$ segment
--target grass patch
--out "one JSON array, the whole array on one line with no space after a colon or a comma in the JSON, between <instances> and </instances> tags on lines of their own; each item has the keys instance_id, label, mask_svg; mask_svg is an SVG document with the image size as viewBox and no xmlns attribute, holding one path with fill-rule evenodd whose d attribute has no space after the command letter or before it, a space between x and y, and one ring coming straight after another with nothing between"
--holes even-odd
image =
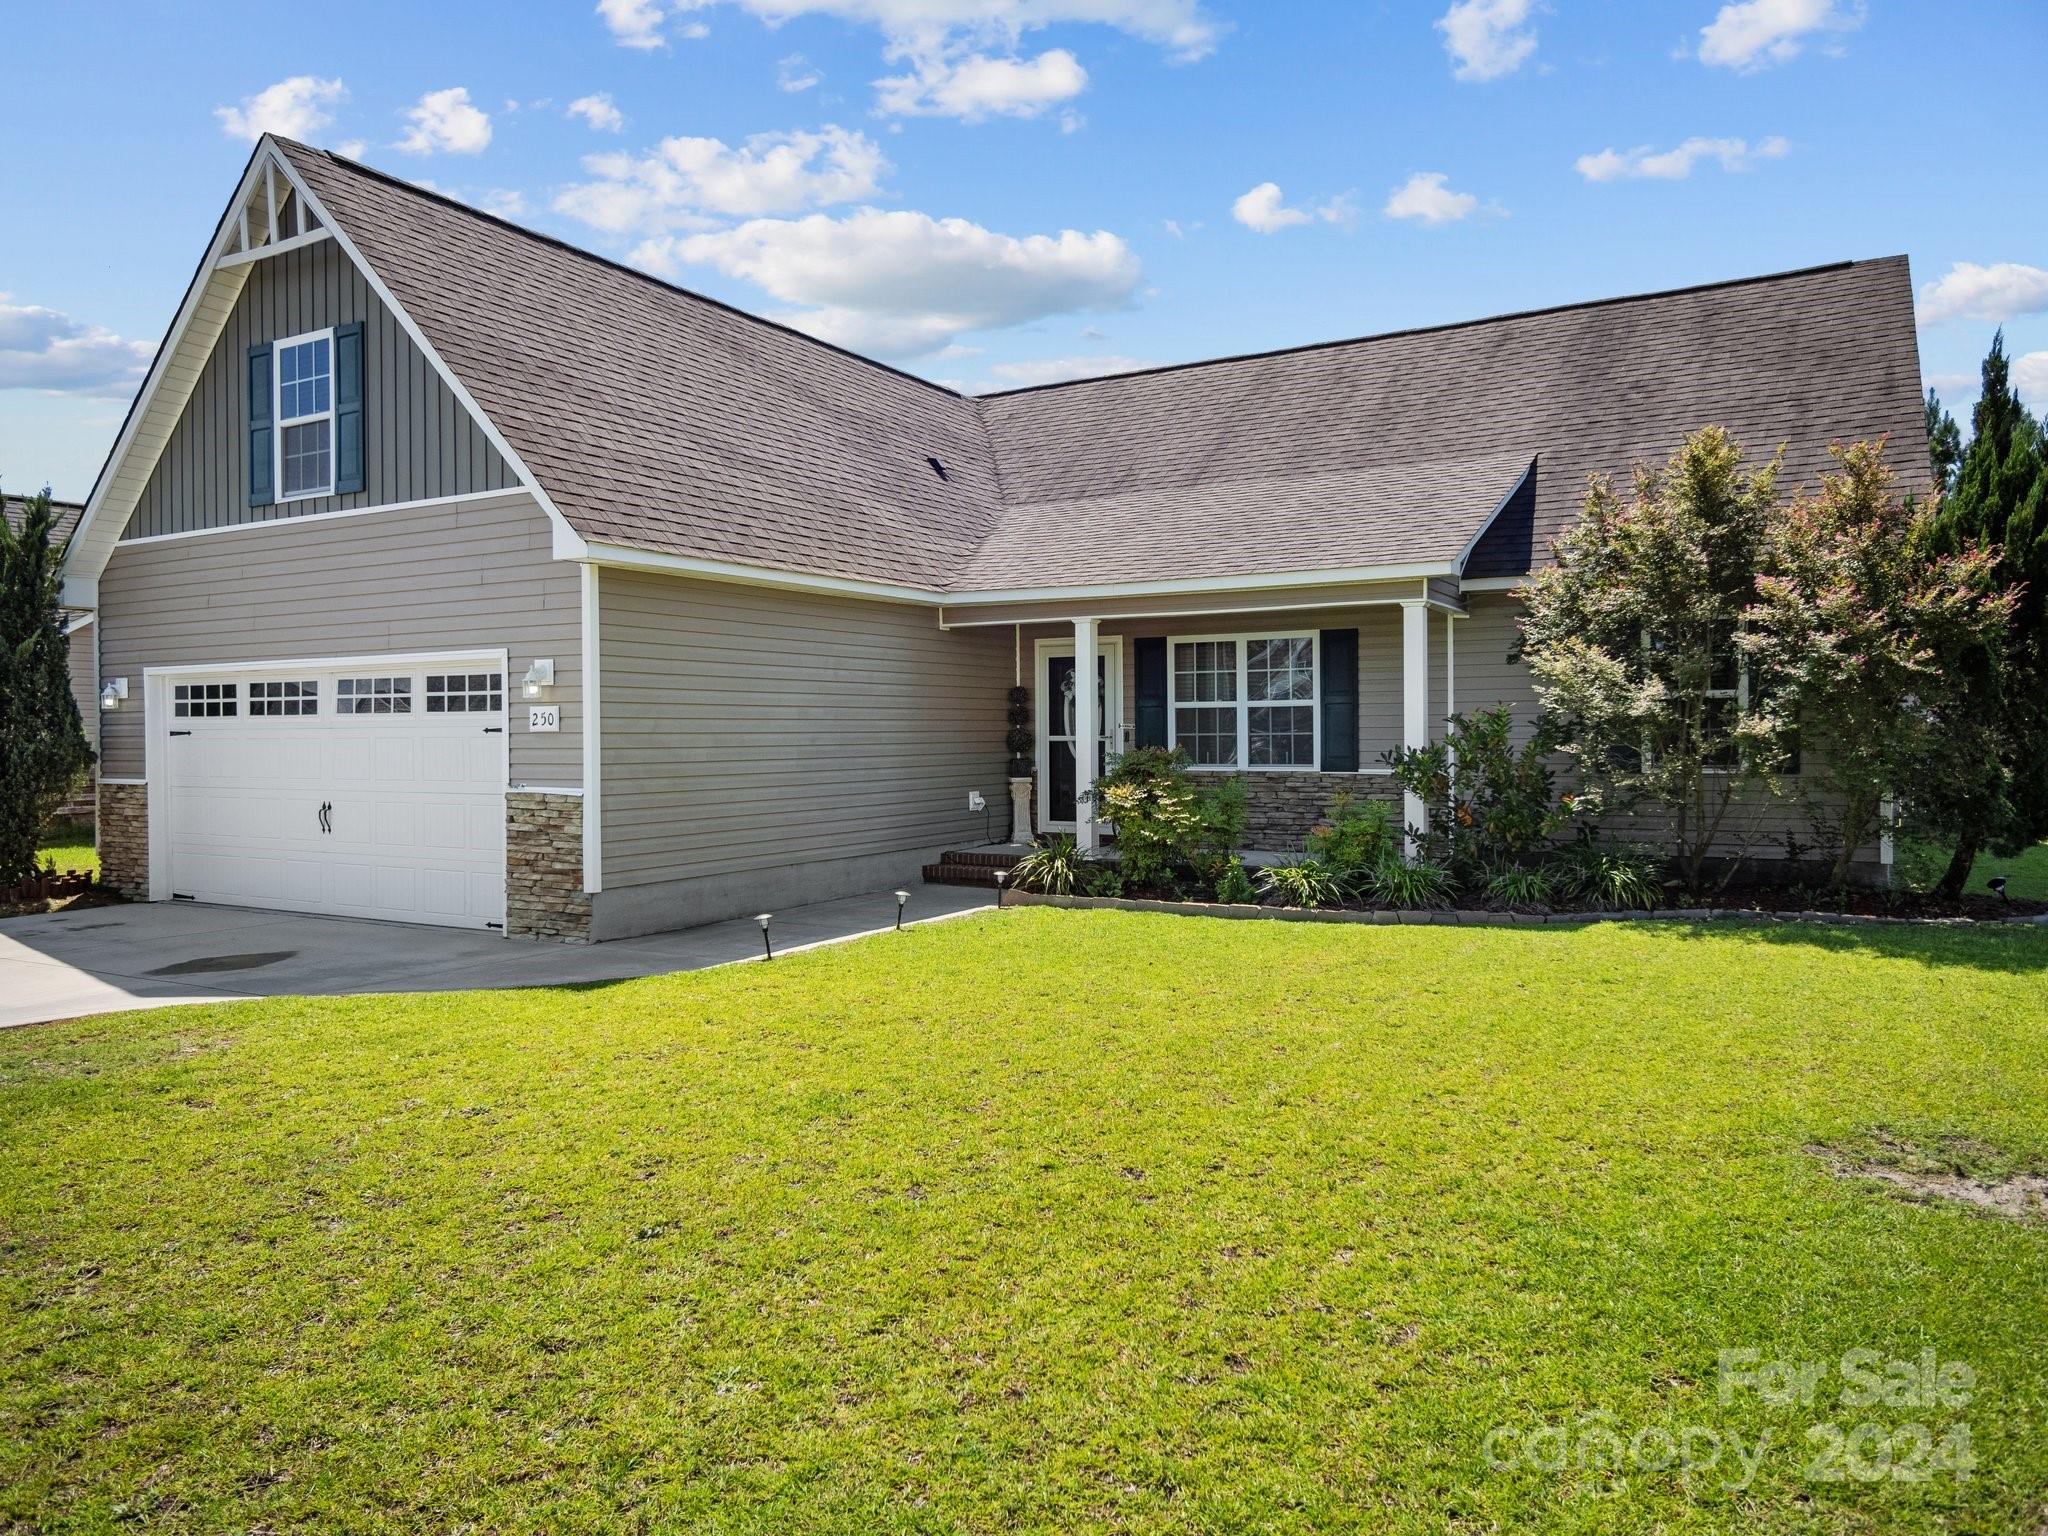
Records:
<instances>
[{"instance_id":1,"label":"grass patch","mask_svg":"<svg viewBox=\"0 0 2048 1536\"><path fill-rule=\"evenodd\" d=\"M88 824L61 821L51 823L44 831L42 844L37 855L38 865L53 864L59 872L88 871L96 878L101 870L92 827Z\"/></svg>"},{"instance_id":2,"label":"grass patch","mask_svg":"<svg viewBox=\"0 0 2048 1536\"><path fill-rule=\"evenodd\" d=\"M744 968L579 990L250 1003L102 1019L0 1035L0 1528L363 1529L838 1531L2033 1531L2048 1479L2048 1231L1836 1178L1808 1148L1963 1140L2019 1167L2048 1160L2048 944L2035 929L1358 928L1022 909ZM1965 1407L1813 1405L1718 1392L1719 1350L1755 1349L1762 1361L1834 1362L1854 1348L1967 1363L1977 1384ZM1753 1481L1585 1465L1488 1467L1488 1432L1588 1424L1771 1438ZM1830 1481L1807 1476L1821 1423L1971 1432L1974 1476Z\"/></svg>"},{"instance_id":3,"label":"grass patch","mask_svg":"<svg viewBox=\"0 0 2048 1536\"><path fill-rule=\"evenodd\" d=\"M2007 894L2011 899L2048 902L2048 843L2042 843L2013 858L2002 858L1988 853L1980 855L1974 863L1968 883L1969 893L1986 892L1990 878L2003 875L2009 882ZM1953 849L1928 843L1901 841L1898 854L1900 879L1912 890L1927 890L1939 881L1946 868Z\"/></svg>"}]
</instances>

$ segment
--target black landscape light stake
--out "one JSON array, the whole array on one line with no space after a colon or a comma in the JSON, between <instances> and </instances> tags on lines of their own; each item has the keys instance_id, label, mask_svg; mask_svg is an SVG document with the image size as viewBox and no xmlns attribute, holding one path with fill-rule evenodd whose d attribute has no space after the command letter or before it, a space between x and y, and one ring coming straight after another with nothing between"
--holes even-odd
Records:
<instances>
[{"instance_id":1,"label":"black landscape light stake","mask_svg":"<svg viewBox=\"0 0 2048 1536\"><path fill-rule=\"evenodd\" d=\"M2010 900L2007 888L2007 877L1997 876L1991 878L1988 882L1988 887L2005 903L2009 906Z\"/></svg>"},{"instance_id":2,"label":"black landscape light stake","mask_svg":"<svg viewBox=\"0 0 2048 1536\"><path fill-rule=\"evenodd\" d=\"M771 913L763 913L756 916L756 920L761 929L764 947L764 957L773 960L772 944L770 936Z\"/></svg>"},{"instance_id":3,"label":"black landscape light stake","mask_svg":"<svg viewBox=\"0 0 2048 1536\"><path fill-rule=\"evenodd\" d=\"M997 894L996 904L999 910L1003 907L1004 890L1010 872L1006 869L997 868L994 872L994 878Z\"/></svg>"},{"instance_id":4,"label":"black landscape light stake","mask_svg":"<svg viewBox=\"0 0 2048 1536\"><path fill-rule=\"evenodd\" d=\"M904 909L909 898L909 891L898 888L894 893L896 903L896 909L895 928L900 931L902 925Z\"/></svg>"}]
</instances>

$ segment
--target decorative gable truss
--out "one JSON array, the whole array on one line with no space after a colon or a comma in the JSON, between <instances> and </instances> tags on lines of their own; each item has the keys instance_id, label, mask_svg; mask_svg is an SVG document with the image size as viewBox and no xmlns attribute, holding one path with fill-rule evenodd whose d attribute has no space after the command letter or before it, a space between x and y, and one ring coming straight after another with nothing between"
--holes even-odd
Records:
<instances>
[{"instance_id":1,"label":"decorative gable truss","mask_svg":"<svg viewBox=\"0 0 2048 1536\"><path fill-rule=\"evenodd\" d=\"M93 489L66 557L64 598L67 608L96 609L98 580L229 321L256 262L333 238L513 471L521 487L532 494L550 519L556 558L582 559L588 547L416 324L294 170L268 134L259 143L221 219Z\"/></svg>"}]
</instances>

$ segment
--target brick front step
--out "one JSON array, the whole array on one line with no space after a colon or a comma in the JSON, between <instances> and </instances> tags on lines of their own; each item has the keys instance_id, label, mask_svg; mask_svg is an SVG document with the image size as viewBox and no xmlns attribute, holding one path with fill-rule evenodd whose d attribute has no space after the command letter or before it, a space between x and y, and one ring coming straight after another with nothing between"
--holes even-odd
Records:
<instances>
[{"instance_id":1,"label":"brick front step","mask_svg":"<svg viewBox=\"0 0 2048 1536\"><path fill-rule=\"evenodd\" d=\"M994 888L996 871L1013 868L1023 855L1016 852L977 850L949 850L943 854L939 863L925 866L922 871L924 883Z\"/></svg>"}]
</instances>

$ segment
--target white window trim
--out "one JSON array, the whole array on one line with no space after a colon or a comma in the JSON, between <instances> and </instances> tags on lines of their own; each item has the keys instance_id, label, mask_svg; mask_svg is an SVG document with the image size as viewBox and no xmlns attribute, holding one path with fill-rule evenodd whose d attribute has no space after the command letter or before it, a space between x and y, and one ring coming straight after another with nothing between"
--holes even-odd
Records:
<instances>
[{"instance_id":1,"label":"white window trim","mask_svg":"<svg viewBox=\"0 0 2048 1536\"><path fill-rule=\"evenodd\" d=\"M1272 773L1321 772L1322 738L1320 633L1316 630L1173 635L1168 637L1166 663L1168 688L1167 717L1169 751L1178 748L1178 712L1180 708L1234 708L1237 716L1237 761L1235 765L1192 764L1197 771ZM1312 693L1307 700L1266 701L1249 699L1249 644L1264 640L1307 640L1310 644ZM1313 760L1305 764L1251 764L1249 746L1249 712L1253 707L1309 707L1312 716ZM1181 644L1232 643L1236 649L1236 701L1179 700L1174 649Z\"/></svg>"},{"instance_id":2,"label":"white window trim","mask_svg":"<svg viewBox=\"0 0 2048 1536\"><path fill-rule=\"evenodd\" d=\"M273 471L278 503L333 496L339 453L335 430L336 380L335 328L328 328L275 340L272 344L272 403L274 430ZM328 407L326 411L288 418L282 412L282 381L281 354L284 349L324 339L328 342L329 378ZM285 494L283 484L284 443L287 426L300 426L325 420L329 426L329 473L325 487Z\"/></svg>"}]
</instances>

